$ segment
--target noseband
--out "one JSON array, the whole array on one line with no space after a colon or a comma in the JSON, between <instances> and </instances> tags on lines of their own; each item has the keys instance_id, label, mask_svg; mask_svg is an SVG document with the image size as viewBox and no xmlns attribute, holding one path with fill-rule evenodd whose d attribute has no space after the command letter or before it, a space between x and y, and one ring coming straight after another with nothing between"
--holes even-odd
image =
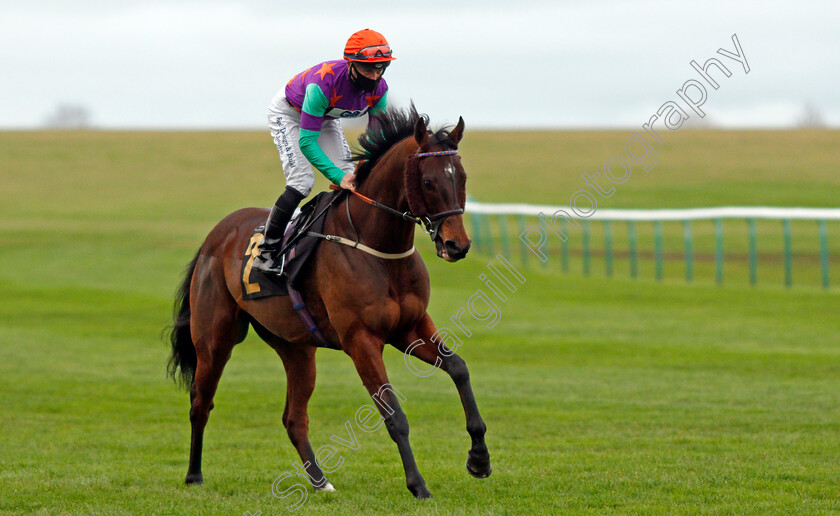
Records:
<instances>
[{"instance_id":1,"label":"noseband","mask_svg":"<svg viewBox=\"0 0 840 516\"><path fill-rule=\"evenodd\" d=\"M401 212L378 202L363 195L355 191L350 191L365 203L420 225L424 232L428 234L433 242L436 240L440 228L448 216L464 214L464 209L460 207L430 215L424 215L418 216L413 214L409 211ZM457 154L457 150L448 150L446 151L440 151L420 153L414 155L419 159L441 156L449 156L454 171L454 165L452 162L452 156ZM449 174L452 182L454 199L457 207L457 183L456 185L454 174Z\"/></svg>"}]
</instances>

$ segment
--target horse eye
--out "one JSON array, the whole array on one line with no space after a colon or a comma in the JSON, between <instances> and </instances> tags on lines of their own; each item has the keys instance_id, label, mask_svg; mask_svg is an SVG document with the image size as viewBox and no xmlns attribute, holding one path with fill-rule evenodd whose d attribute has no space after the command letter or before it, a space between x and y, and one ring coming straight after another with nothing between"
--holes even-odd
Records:
<instances>
[{"instance_id":1,"label":"horse eye","mask_svg":"<svg viewBox=\"0 0 840 516\"><path fill-rule=\"evenodd\" d=\"M432 181L427 179L425 180L424 181L424 186L427 188L431 188L432 186Z\"/></svg>"}]
</instances>

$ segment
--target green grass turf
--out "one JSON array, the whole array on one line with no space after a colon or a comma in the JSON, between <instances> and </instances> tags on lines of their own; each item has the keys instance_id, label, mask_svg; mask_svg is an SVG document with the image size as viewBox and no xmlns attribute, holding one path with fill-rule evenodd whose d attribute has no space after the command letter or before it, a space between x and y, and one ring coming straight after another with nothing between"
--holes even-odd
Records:
<instances>
[{"instance_id":1,"label":"green grass turf","mask_svg":"<svg viewBox=\"0 0 840 516\"><path fill-rule=\"evenodd\" d=\"M500 306L501 321L492 329L466 316L472 335L459 350L471 368L474 390L487 425L494 473L488 480L472 479L463 468L469 443L457 393L443 373L420 379L410 373L395 350L385 352L391 380L405 395L415 457L435 498L420 503L408 494L396 448L384 429L370 434L357 431L360 449L342 452L345 464L329 477L338 493L311 495L301 513L329 514L436 513L744 514L832 513L840 510L837 481L840 422L839 292L804 286L787 290L768 280L752 290L739 284L684 283L678 268L662 282L559 273L559 256L552 255L548 268L520 268L527 281ZM0 133L0 171L4 196L0 216L0 513L216 514L284 514L286 501L271 496L271 482L299 461L281 425L285 385L281 361L252 335L237 348L220 385L205 440L204 487L184 487L189 442L188 397L165 378L166 344L159 339L181 271L213 224L228 212L245 205L270 205L281 186L279 164L267 135L260 133ZM664 195L627 182L612 206L645 208L730 204L830 206L837 199L836 132L685 132L672 134L648 183ZM562 192L576 190L587 161L603 163L629 134L597 133L469 133L462 148L470 175L470 193L481 200L563 203ZM343 425L368 399L349 359L338 351L320 351L318 384L310 408L310 434L316 449L344 431ZM483 285L478 278L491 257L477 253L454 265L435 259L429 244L417 239L433 278L432 316L442 325ZM686 188L685 168L710 178ZM551 154L565 147L566 164L555 168ZM522 142L541 143L516 158ZM759 172L774 176L768 187L754 177Z\"/></svg>"}]
</instances>

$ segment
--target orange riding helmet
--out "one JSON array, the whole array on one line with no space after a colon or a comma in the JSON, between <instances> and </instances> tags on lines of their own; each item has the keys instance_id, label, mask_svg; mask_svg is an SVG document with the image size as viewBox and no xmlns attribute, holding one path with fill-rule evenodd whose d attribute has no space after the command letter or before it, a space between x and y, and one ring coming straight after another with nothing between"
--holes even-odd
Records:
<instances>
[{"instance_id":1,"label":"orange riding helmet","mask_svg":"<svg viewBox=\"0 0 840 516\"><path fill-rule=\"evenodd\" d=\"M344 59L350 61L366 63L384 62L396 59L392 55L390 46L383 35L375 31L368 29L364 29L353 34L348 40L345 46L344 53Z\"/></svg>"}]
</instances>

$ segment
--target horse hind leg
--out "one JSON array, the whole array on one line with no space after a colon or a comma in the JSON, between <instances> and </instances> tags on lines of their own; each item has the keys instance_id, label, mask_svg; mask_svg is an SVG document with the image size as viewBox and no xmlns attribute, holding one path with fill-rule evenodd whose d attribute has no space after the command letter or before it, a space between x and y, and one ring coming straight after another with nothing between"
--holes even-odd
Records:
<instances>
[{"instance_id":1,"label":"horse hind leg","mask_svg":"<svg viewBox=\"0 0 840 516\"><path fill-rule=\"evenodd\" d=\"M197 360L194 381L190 391L191 402L190 419L192 428L189 466L185 480L186 484L203 484L203 477L201 467L204 431L211 411L214 407L213 400L221 376L234 346L246 337L248 321L241 314L234 300L229 297L222 297L218 291L210 288L203 290L200 284L195 295L190 297L194 304L191 316L191 329L196 350Z\"/></svg>"},{"instance_id":2,"label":"horse hind leg","mask_svg":"<svg viewBox=\"0 0 840 516\"><path fill-rule=\"evenodd\" d=\"M273 347L283 361L287 379L286 403L282 420L290 440L297 451L303 464L303 470L316 491L335 491L318 464L308 436L308 403L314 390L316 374L315 348L303 346L296 346L275 336L254 322L254 327L259 336Z\"/></svg>"}]
</instances>

